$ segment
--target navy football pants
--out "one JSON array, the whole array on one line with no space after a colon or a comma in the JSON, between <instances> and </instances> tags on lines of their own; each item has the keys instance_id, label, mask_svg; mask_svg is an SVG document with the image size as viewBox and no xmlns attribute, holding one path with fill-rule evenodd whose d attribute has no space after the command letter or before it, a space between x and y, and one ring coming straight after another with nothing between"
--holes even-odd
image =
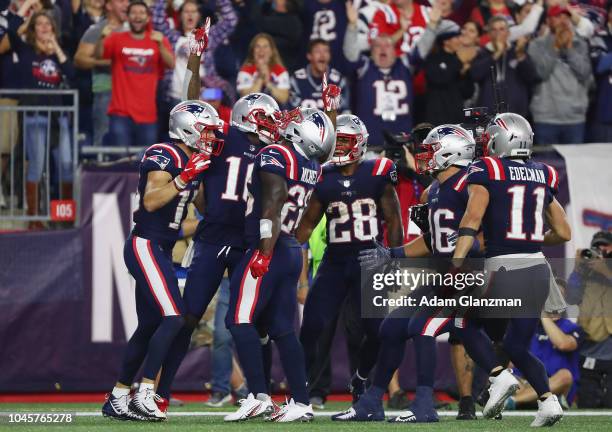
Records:
<instances>
[{"instance_id":1,"label":"navy football pants","mask_svg":"<svg viewBox=\"0 0 612 432\"><path fill-rule=\"evenodd\" d=\"M178 286L171 258L171 250L169 246L163 247L160 243L136 236L132 234L127 240L124 247L124 261L130 273L136 281L136 305L138 320L138 327L130 339L124 355L123 365L119 380L122 384L130 385L146 357L143 369L143 377L154 380L176 335L184 323L183 315L185 308Z\"/></svg>"},{"instance_id":2,"label":"navy football pants","mask_svg":"<svg viewBox=\"0 0 612 432\"><path fill-rule=\"evenodd\" d=\"M230 305L226 319L226 323L232 334L240 362L247 381L250 393L269 393L265 375L263 356L259 333L255 327L267 329L269 336L275 341L292 396L296 402L308 403L303 350L296 337L294 328L297 305L297 285L302 266L302 255L300 245L288 245L280 238L274 249L268 272L260 278L253 278L249 268L254 256L254 249L247 251L232 276L230 283Z\"/></svg>"},{"instance_id":3,"label":"navy football pants","mask_svg":"<svg viewBox=\"0 0 612 432\"><path fill-rule=\"evenodd\" d=\"M318 341L324 331L338 316L344 302L348 298L357 314L361 317L361 269L356 255L352 254L347 256L337 257L326 253L323 258L306 300L300 337L305 353L307 370L311 369L317 358ZM360 351L358 370L361 376L367 376L375 364L379 347L378 332L382 318L362 318L365 335Z\"/></svg>"},{"instance_id":4,"label":"navy football pants","mask_svg":"<svg viewBox=\"0 0 612 432\"><path fill-rule=\"evenodd\" d=\"M158 393L165 398L169 397L171 385L183 359L187 354L192 334L219 287L226 270L230 276L245 252L241 249L205 243L199 240L195 240L194 247L194 256L187 273L187 278L183 295L186 313L185 314L186 325L179 332L164 362L158 388Z\"/></svg>"}]
</instances>

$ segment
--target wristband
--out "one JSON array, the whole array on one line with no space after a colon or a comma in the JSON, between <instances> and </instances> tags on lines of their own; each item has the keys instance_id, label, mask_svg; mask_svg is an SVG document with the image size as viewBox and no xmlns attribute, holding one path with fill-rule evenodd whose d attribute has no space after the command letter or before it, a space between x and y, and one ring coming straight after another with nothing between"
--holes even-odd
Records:
<instances>
[{"instance_id":1,"label":"wristband","mask_svg":"<svg viewBox=\"0 0 612 432\"><path fill-rule=\"evenodd\" d=\"M180 176L178 176L174 178L173 182L176 189L180 192L184 190L186 188L187 184L183 182L180 178Z\"/></svg>"},{"instance_id":2,"label":"wristband","mask_svg":"<svg viewBox=\"0 0 612 432\"><path fill-rule=\"evenodd\" d=\"M474 229L466 227L460 227L458 231L458 235L457 237L465 236L476 237L476 236L478 233L478 231Z\"/></svg>"},{"instance_id":3,"label":"wristband","mask_svg":"<svg viewBox=\"0 0 612 432\"><path fill-rule=\"evenodd\" d=\"M403 246L398 247L390 248L390 253L392 258L406 258L406 256L405 251Z\"/></svg>"},{"instance_id":4,"label":"wristband","mask_svg":"<svg viewBox=\"0 0 612 432\"><path fill-rule=\"evenodd\" d=\"M261 219L260 222L260 239L272 238L272 229L273 225L271 220L267 219Z\"/></svg>"}]
</instances>

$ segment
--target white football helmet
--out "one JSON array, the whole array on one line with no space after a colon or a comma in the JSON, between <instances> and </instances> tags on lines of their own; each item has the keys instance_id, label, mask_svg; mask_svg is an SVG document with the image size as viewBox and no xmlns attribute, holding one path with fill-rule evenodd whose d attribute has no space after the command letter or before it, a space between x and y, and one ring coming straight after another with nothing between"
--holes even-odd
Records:
<instances>
[{"instance_id":1,"label":"white football helmet","mask_svg":"<svg viewBox=\"0 0 612 432\"><path fill-rule=\"evenodd\" d=\"M338 115L336 122L336 145L334 153L330 163L339 166L350 164L360 161L364 156L367 150L367 142L369 134L365 125L357 116L350 114Z\"/></svg>"},{"instance_id":2,"label":"white football helmet","mask_svg":"<svg viewBox=\"0 0 612 432\"><path fill-rule=\"evenodd\" d=\"M323 111L316 110L304 118L300 113L301 121L297 117L289 121L284 128L280 129L280 135L288 141L293 143L297 151L310 160L315 159L322 163L326 162L334 153L336 136L332 121Z\"/></svg>"},{"instance_id":3,"label":"white football helmet","mask_svg":"<svg viewBox=\"0 0 612 432\"><path fill-rule=\"evenodd\" d=\"M214 107L205 102L197 100L189 100L178 103L171 111L169 118L169 134L170 138L182 141L189 147L195 149L196 151L210 155L219 155L223 147L224 141L206 132L222 131L223 127L223 123Z\"/></svg>"},{"instance_id":4,"label":"white football helmet","mask_svg":"<svg viewBox=\"0 0 612 432\"><path fill-rule=\"evenodd\" d=\"M475 152L475 142L471 134L466 130L460 126L449 124L445 124L434 128L430 131L420 147L421 151L415 155L417 172L420 173L432 173L443 170L453 165L460 166L466 166L473 161Z\"/></svg>"},{"instance_id":5,"label":"white football helmet","mask_svg":"<svg viewBox=\"0 0 612 432\"><path fill-rule=\"evenodd\" d=\"M530 157L532 152L534 134L528 121L523 117L518 114L512 113L502 113L495 116L489 123L485 132L486 154L499 157Z\"/></svg>"},{"instance_id":6,"label":"white football helmet","mask_svg":"<svg viewBox=\"0 0 612 432\"><path fill-rule=\"evenodd\" d=\"M242 97L235 103L232 110L231 125L236 127L243 132L253 133L257 134L260 140L266 144L271 144L279 140L278 130L274 118L280 110L278 103L269 95L261 93L253 93Z\"/></svg>"}]
</instances>

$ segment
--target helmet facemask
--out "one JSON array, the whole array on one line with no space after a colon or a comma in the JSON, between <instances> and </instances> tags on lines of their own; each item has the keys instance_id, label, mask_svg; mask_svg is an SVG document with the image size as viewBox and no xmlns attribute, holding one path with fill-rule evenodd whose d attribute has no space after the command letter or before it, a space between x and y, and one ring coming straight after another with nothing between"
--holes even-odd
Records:
<instances>
[{"instance_id":1,"label":"helmet facemask","mask_svg":"<svg viewBox=\"0 0 612 432\"><path fill-rule=\"evenodd\" d=\"M330 163L338 166L342 166L354 163L359 161L363 155L359 154L359 142L363 140L363 136L361 135L342 133L336 133L336 144L334 153Z\"/></svg>"},{"instance_id":2,"label":"helmet facemask","mask_svg":"<svg viewBox=\"0 0 612 432\"><path fill-rule=\"evenodd\" d=\"M264 109L260 108L257 108L250 111L246 119L245 120L255 126L256 132L260 140L264 143L269 145L279 141L280 137L277 124L273 119L275 113L270 114L266 113Z\"/></svg>"},{"instance_id":3,"label":"helmet facemask","mask_svg":"<svg viewBox=\"0 0 612 432\"><path fill-rule=\"evenodd\" d=\"M218 126L208 125L204 123L198 122L193 126L199 133L199 137L196 141L194 147L199 152L211 156L218 156L222 151L224 144L224 140L217 138L213 133L218 130Z\"/></svg>"},{"instance_id":4,"label":"helmet facemask","mask_svg":"<svg viewBox=\"0 0 612 432\"><path fill-rule=\"evenodd\" d=\"M419 147L419 152L414 155L415 161L415 166L417 174L429 174L433 173L436 169L435 152L440 149L440 143L429 143L427 144L421 144Z\"/></svg>"}]
</instances>

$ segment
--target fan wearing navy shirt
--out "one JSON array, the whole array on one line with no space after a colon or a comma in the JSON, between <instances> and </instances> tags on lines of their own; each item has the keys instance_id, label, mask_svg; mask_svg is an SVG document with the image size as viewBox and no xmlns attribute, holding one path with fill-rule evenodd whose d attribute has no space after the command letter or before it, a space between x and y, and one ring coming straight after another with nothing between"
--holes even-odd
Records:
<instances>
[{"instance_id":1,"label":"fan wearing navy shirt","mask_svg":"<svg viewBox=\"0 0 612 432\"><path fill-rule=\"evenodd\" d=\"M157 393L166 400L170 395L170 388L175 375L188 350L192 334L200 321L217 290L226 271L230 279L238 263L244 255L246 246L244 238L245 216L248 193L247 187L252 177L256 156L263 146L277 140L276 126L272 120L273 113L280 111L278 105L272 97L261 93L254 93L240 98L233 107L231 125L222 137L226 143L218 157L212 159L210 167L202 177L205 184L203 217L198 226L194 238L194 256L188 271L183 297L186 309L185 326L177 336L168 357L164 363Z\"/></svg>"},{"instance_id":2,"label":"fan wearing navy shirt","mask_svg":"<svg viewBox=\"0 0 612 432\"><path fill-rule=\"evenodd\" d=\"M337 0L305 0L302 14L304 23L304 33L310 41L319 40L326 41L330 46L334 66L342 71L345 71L346 63L343 53L343 41L347 23L346 9L345 2Z\"/></svg>"},{"instance_id":3,"label":"fan wearing navy shirt","mask_svg":"<svg viewBox=\"0 0 612 432\"><path fill-rule=\"evenodd\" d=\"M312 39L308 45L308 51L306 56L309 62L305 67L297 70L292 75L290 81L291 85L290 98L290 104L294 107L324 109L322 89L323 74L327 74L327 78L328 82L341 88L343 93L341 103L339 110L343 112L349 109L349 101L348 86L346 86L346 80L338 70L329 66L331 58L329 43L321 39Z\"/></svg>"},{"instance_id":4,"label":"fan wearing navy shirt","mask_svg":"<svg viewBox=\"0 0 612 432\"><path fill-rule=\"evenodd\" d=\"M230 281L230 302L226 323L234 339L237 352L250 392L237 411L225 417L225 421L238 421L262 415L273 408L264 374L260 338L254 324L265 324L270 337L275 341L289 386L292 398L284 407L273 413L271 420L282 422L312 420L313 414L306 389L306 380L302 348L295 334L294 323L297 300L296 289L302 266L301 245L295 240L295 232L320 175L320 162L326 161L333 150L335 135L332 122L324 112L318 110L299 121L292 121L281 129L282 143L265 147L256 157L248 193L245 228L245 234L248 250L238 265Z\"/></svg>"},{"instance_id":5,"label":"fan wearing navy shirt","mask_svg":"<svg viewBox=\"0 0 612 432\"><path fill-rule=\"evenodd\" d=\"M460 224L457 245L453 257L454 265L459 268L472 245L476 232L482 226L486 248L485 270L492 273L487 295L493 298L520 299L523 307L510 311L502 346L515 366L519 368L538 395L538 411L532 426L552 425L562 418L563 413L556 396L551 393L544 365L528 350L549 291L551 273L541 250L543 245L561 244L571 239L571 231L563 209L555 198L559 181L558 173L550 166L530 160L533 138L531 126L522 116L512 113L505 113L496 115L485 130L488 137L487 151L490 155L474 163L470 168L467 179L469 195L468 206ZM482 412L486 416L497 415L503 408L503 403L518 387L517 380L499 366L492 370L490 394L495 400L488 411ZM493 313L488 308L480 314ZM545 222L550 228L545 231Z\"/></svg>"},{"instance_id":6,"label":"fan wearing navy shirt","mask_svg":"<svg viewBox=\"0 0 612 432\"><path fill-rule=\"evenodd\" d=\"M403 239L403 231L399 203L394 186L397 181L396 168L392 161L386 158L363 160L367 148L368 132L363 122L357 116L345 114L338 117L336 132L337 139L336 150L330 164L324 167L322 177L316 187L306 212L297 232L297 238L300 243L306 242L324 214L326 218L326 228L327 248L306 301L300 339L305 349L307 371L312 367L317 357L318 339L329 324L334 321L346 298L355 303L355 310L361 311L359 252L371 247L373 241L381 242L383 238L383 222L386 227L390 246L400 246ZM360 351L360 363L350 383L355 401L363 391L367 377L375 363L378 350L378 329L382 319L363 319L365 335Z\"/></svg>"},{"instance_id":7,"label":"fan wearing navy shirt","mask_svg":"<svg viewBox=\"0 0 612 432\"><path fill-rule=\"evenodd\" d=\"M224 142L214 136L221 123L214 108L206 103L198 101L185 101L174 107L170 114L170 136L175 141L153 145L145 151L140 167L140 175L138 187L139 207L134 216L135 225L124 246L124 260L129 271L136 281L136 301L138 325L127 346L119 379L102 409L104 416L126 419L166 420L165 407L168 403L155 393L154 386L155 379L174 339L184 323L185 306L179 290L172 262L171 252L178 237L181 224L187 213L187 205L194 200L201 184L200 174L210 166L210 156L219 154ZM142 366L143 377L138 390L133 398L129 400L130 389L135 375Z\"/></svg>"}]
</instances>

